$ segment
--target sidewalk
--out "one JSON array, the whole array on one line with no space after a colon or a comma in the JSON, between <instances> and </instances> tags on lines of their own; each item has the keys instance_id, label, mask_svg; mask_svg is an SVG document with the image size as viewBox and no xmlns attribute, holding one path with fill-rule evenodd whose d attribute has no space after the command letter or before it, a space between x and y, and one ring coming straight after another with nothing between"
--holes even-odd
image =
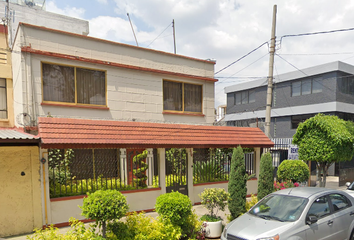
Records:
<instances>
[{"instance_id":1,"label":"sidewalk","mask_svg":"<svg viewBox=\"0 0 354 240\"><path fill-rule=\"evenodd\" d=\"M328 176L326 180L326 188L344 190L346 189L346 186L343 186L339 187L338 184L339 180L338 177L332 176ZM205 208L201 205L196 205L192 207L194 208L193 209L198 216L201 216L207 213L207 209ZM227 216L230 214L227 208L224 212L219 212L218 215L222 217L223 221L223 224L227 225ZM16 240L26 240L27 235L23 235L19 236L13 237L7 237L3 239ZM59 229L59 233L64 233L68 231L71 227L64 227ZM157 217L159 215L155 212L150 212L145 214L153 217ZM2 240L2 238L0 238L0 240Z\"/></svg>"}]
</instances>

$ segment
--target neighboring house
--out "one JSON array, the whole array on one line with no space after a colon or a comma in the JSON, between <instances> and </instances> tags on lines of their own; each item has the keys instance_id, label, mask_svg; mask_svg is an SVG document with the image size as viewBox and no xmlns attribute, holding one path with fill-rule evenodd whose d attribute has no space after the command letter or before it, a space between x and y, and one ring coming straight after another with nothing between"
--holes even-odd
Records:
<instances>
[{"instance_id":1,"label":"neighboring house","mask_svg":"<svg viewBox=\"0 0 354 240\"><path fill-rule=\"evenodd\" d=\"M89 25L88 21L75 18L54 13L45 11L46 5L45 7L46 0L9 0L9 4L6 0L0 0L0 14L1 18L0 20L7 21L8 27L9 28L8 33L9 46L12 50L13 41L14 41L17 29L20 22L53 28L60 30L66 31L79 34L88 35L89 33Z\"/></svg>"},{"instance_id":2,"label":"neighboring house","mask_svg":"<svg viewBox=\"0 0 354 240\"><path fill-rule=\"evenodd\" d=\"M11 62L11 52L8 46L7 33L7 28L0 24L0 214L0 238L5 236L30 232L36 227L42 226L42 205L39 167L39 147L40 139L32 135L23 132L22 128L14 128L14 116L13 105L14 101Z\"/></svg>"},{"instance_id":3,"label":"neighboring house","mask_svg":"<svg viewBox=\"0 0 354 240\"><path fill-rule=\"evenodd\" d=\"M287 149L299 123L302 122L318 113L333 114L345 120L354 120L354 66L338 61L279 75L275 77L273 87L273 93L270 132L276 146ZM227 107L225 119L228 126L254 127L257 126L264 130L267 84L266 78L254 81L241 83L224 88L227 95ZM287 159L287 150L278 152L282 155L280 160ZM334 174L333 167L330 173Z\"/></svg>"},{"instance_id":4,"label":"neighboring house","mask_svg":"<svg viewBox=\"0 0 354 240\"><path fill-rule=\"evenodd\" d=\"M198 195L207 186L227 188L228 173L230 165L230 156L221 152L218 148L229 148L239 146L253 148L253 153L247 153L247 171L257 177L259 173L259 164L262 148L273 146L273 142L268 139L261 130L254 128L240 128L213 126L214 118L214 84L217 80L214 76L214 61L204 60L108 41L68 32L22 23L20 23L14 42L13 60L14 85L14 94L16 98L14 105L17 126L23 126L28 131L41 137L40 159L42 163L40 170L41 174L43 225L54 224L62 226L67 224L69 217L83 218L79 206L87 192L108 188L119 189L127 198L131 211L150 210L154 208L156 198L164 193L176 190L188 195L193 203L201 202ZM257 183L255 179L248 181L248 194L257 192ZM212 176L207 169L214 166L215 171Z\"/></svg>"}]
</instances>

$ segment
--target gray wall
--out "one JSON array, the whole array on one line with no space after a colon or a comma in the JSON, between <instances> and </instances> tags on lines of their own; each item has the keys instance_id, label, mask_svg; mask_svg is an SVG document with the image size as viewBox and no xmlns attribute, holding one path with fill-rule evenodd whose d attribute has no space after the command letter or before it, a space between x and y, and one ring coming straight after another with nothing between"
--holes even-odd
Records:
<instances>
[{"instance_id":1,"label":"gray wall","mask_svg":"<svg viewBox=\"0 0 354 240\"><path fill-rule=\"evenodd\" d=\"M284 82L276 83L273 86L273 104L272 109L285 108L305 105L326 103L335 101L354 104L354 95L340 93L338 87L341 82L343 76L348 76L348 74L336 71L338 72L331 72L323 74ZM227 106L226 113L229 114L261 110L265 110L266 96L266 86L262 86L255 89L255 103L236 105L234 103L234 92L227 94ZM322 92L305 95L291 97L291 83L295 81L318 77L322 77ZM270 133L274 138L290 138L295 134L296 130L291 128L291 116L280 117L272 118ZM233 126L236 124L232 121L226 124ZM259 127L263 130L263 126Z\"/></svg>"}]
</instances>

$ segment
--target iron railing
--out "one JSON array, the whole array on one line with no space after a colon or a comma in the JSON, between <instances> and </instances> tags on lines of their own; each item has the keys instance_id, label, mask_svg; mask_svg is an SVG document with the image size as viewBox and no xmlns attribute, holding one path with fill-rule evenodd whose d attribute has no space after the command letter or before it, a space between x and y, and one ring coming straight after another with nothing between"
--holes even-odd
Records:
<instances>
[{"instance_id":1,"label":"iron railing","mask_svg":"<svg viewBox=\"0 0 354 240\"><path fill-rule=\"evenodd\" d=\"M110 149L49 149L48 153L50 196L52 198L66 196L80 195L99 190L109 189L124 190L140 189L150 187L159 187L158 176L156 149L151 149L146 151L140 150Z\"/></svg>"}]
</instances>

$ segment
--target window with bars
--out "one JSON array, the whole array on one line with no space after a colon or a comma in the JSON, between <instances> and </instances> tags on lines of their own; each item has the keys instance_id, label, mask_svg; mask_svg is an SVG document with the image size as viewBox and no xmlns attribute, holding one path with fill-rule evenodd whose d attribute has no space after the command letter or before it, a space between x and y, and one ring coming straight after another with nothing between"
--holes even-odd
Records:
<instances>
[{"instance_id":1,"label":"window with bars","mask_svg":"<svg viewBox=\"0 0 354 240\"><path fill-rule=\"evenodd\" d=\"M81 105L101 105L106 106L106 73L103 71L67 66L46 63L42 63L43 93L43 102L56 102Z\"/></svg>"},{"instance_id":2,"label":"window with bars","mask_svg":"<svg viewBox=\"0 0 354 240\"><path fill-rule=\"evenodd\" d=\"M0 119L7 119L7 94L6 79L2 78L0 78Z\"/></svg>"},{"instance_id":3,"label":"window with bars","mask_svg":"<svg viewBox=\"0 0 354 240\"><path fill-rule=\"evenodd\" d=\"M198 113L202 113L202 85L191 84L187 83L171 81L163 80L163 107L164 111L187 112Z\"/></svg>"}]
</instances>

